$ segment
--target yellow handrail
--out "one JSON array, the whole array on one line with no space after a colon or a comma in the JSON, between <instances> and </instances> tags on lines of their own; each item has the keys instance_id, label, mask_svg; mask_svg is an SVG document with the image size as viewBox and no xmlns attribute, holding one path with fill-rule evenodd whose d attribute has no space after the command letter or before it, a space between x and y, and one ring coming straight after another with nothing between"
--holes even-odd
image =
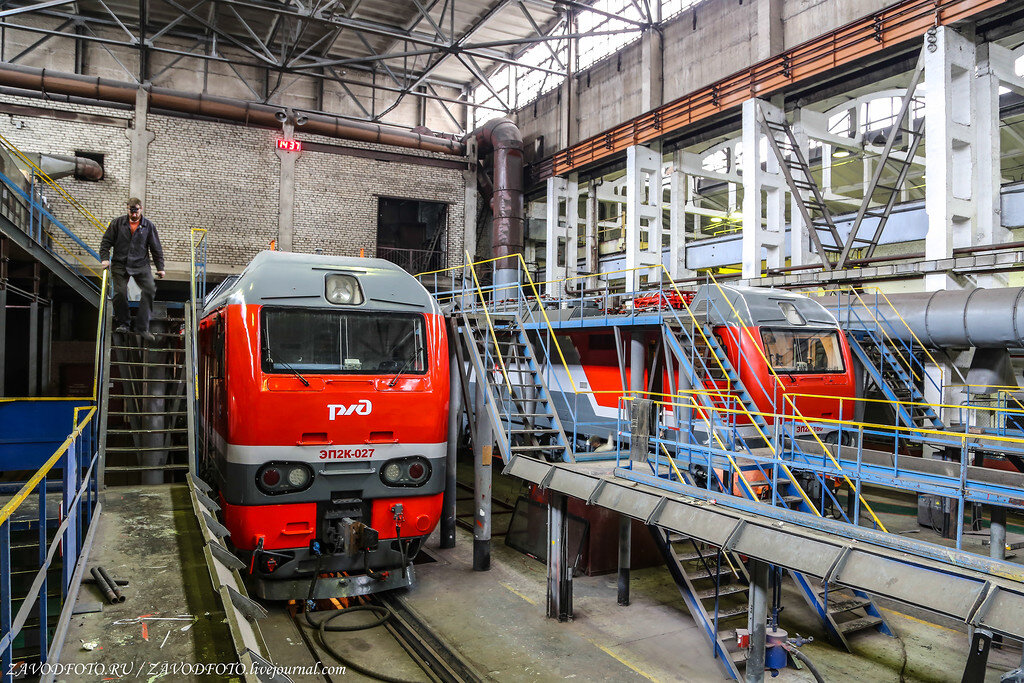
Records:
<instances>
[{"instance_id":1,"label":"yellow handrail","mask_svg":"<svg viewBox=\"0 0 1024 683\"><path fill-rule=\"evenodd\" d=\"M0 510L0 524L6 522L22 503L36 488L54 466L67 451L71 444L77 439L96 413L96 406L87 407L89 413L81 422L76 425L71 433L51 456L22 487ZM75 419L77 423L77 410Z\"/></svg>"},{"instance_id":2,"label":"yellow handrail","mask_svg":"<svg viewBox=\"0 0 1024 683\"><path fill-rule=\"evenodd\" d=\"M102 275L96 337L93 395L93 402L98 401L98 382L100 371L102 343L102 330L105 320L106 300L108 277L109 269L104 269Z\"/></svg>"},{"instance_id":3,"label":"yellow handrail","mask_svg":"<svg viewBox=\"0 0 1024 683\"><path fill-rule=\"evenodd\" d=\"M70 204L96 226L100 232L104 232L107 228L100 221L79 202L62 187L54 181L25 155L12 143L0 133L0 143L15 154L21 161L33 169L34 173L59 194Z\"/></svg>"},{"instance_id":4,"label":"yellow handrail","mask_svg":"<svg viewBox=\"0 0 1024 683\"><path fill-rule=\"evenodd\" d=\"M771 363L757 342L749 328L741 325L740 327L748 336L753 346L778 384L783 389L782 396L784 402L788 402L792 408L794 417L799 417L800 421L807 427L810 434L822 449L822 453L827 456L838 470L843 471L842 467L811 427L809 423L797 406L794 400L790 399L785 391L785 387ZM723 298L727 303L738 321L742 319L730 300L713 275L709 272L709 277L721 294ZM857 497L881 530L886 531L885 527L862 495ZM844 474L843 478L845 482L852 490L856 490L848 476ZM809 506L817 512L816 508L807 501ZM783 468L787 470L787 475L792 476L784 464Z\"/></svg>"},{"instance_id":5,"label":"yellow handrail","mask_svg":"<svg viewBox=\"0 0 1024 683\"><path fill-rule=\"evenodd\" d=\"M484 295L472 263L469 263L469 268L479 296L489 331L495 346L495 352L498 358L502 371L505 382L511 397L512 393L512 388L511 383L505 363L499 347L495 329L489 312L487 308L486 299ZM489 372L488 368L483 368L483 372ZM469 255L467 250L466 255L468 261ZM485 378L480 378L480 381L485 381Z\"/></svg>"}]
</instances>

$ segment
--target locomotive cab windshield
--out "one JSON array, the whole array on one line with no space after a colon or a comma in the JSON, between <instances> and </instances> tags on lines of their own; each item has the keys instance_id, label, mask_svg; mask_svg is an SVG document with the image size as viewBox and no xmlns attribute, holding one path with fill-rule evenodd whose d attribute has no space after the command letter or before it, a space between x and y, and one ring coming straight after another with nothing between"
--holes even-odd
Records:
<instances>
[{"instance_id":1,"label":"locomotive cab windshield","mask_svg":"<svg viewBox=\"0 0 1024 683\"><path fill-rule=\"evenodd\" d=\"M837 330L815 330L775 328L761 328L761 336L766 356L776 371L787 373L844 373L846 369L843 358L841 342Z\"/></svg>"},{"instance_id":2,"label":"locomotive cab windshield","mask_svg":"<svg viewBox=\"0 0 1024 683\"><path fill-rule=\"evenodd\" d=\"M377 374L381 373L424 374L427 370L424 317L412 314L265 307L261 310L262 368L265 373L291 372L290 368L300 372L322 374Z\"/></svg>"}]
</instances>

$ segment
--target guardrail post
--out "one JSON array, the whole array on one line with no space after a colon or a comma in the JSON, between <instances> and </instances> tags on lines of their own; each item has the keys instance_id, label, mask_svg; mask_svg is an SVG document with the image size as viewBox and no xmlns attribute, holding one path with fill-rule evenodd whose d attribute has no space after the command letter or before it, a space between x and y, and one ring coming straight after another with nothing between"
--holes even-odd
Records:
<instances>
[{"instance_id":1,"label":"guardrail post","mask_svg":"<svg viewBox=\"0 0 1024 683\"><path fill-rule=\"evenodd\" d=\"M39 547L38 558L41 567L45 564L48 550L47 537L47 503L46 499L47 485L45 475L39 485L38 524L39 522L38 539ZM48 645L48 603L47 599L48 579L45 572L44 574L38 597L40 649L41 662L46 663Z\"/></svg>"},{"instance_id":2,"label":"guardrail post","mask_svg":"<svg viewBox=\"0 0 1024 683\"><path fill-rule=\"evenodd\" d=\"M12 622L11 593L10 526L8 519L0 524L0 636L6 636L11 633ZM0 649L0 674L4 683L8 683L14 679L11 674L13 643L13 639Z\"/></svg>"},{"instance_id":3,"label":"guardrail post","mask_svg":"<svg viewBox=\"0 0 1024 683\"><path fill-rule=\"evenodd\" d=\"M77 489L77 458L75 440L71 439L66 452L63 473L62 505L67 522L64 537L62 569L62 596L67 597L67 592L70 586L78 555L77 548L77 511L71 505Z\"/></svg>"}]
</instances>

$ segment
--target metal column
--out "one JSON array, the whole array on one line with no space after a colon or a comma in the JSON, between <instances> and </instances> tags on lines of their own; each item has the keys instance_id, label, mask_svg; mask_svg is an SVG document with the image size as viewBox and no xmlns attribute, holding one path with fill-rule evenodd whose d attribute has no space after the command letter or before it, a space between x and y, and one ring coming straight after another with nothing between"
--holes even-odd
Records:
<instances>
[{"instance_id":1,"label":"metal column","mask_svg":"<svg viewBox=\"0 0 1024 683\"><path fill-rule=\"evenodd\" d=\"M42 394L52 394L51 387L51 371L52 329L53 287L48 277L46 302L42 310L42 319L40 361L40 389Z\"/></svg>"},{"instance_id":2,"label":"metal column","mask_svg":"<svg viewBox=\"0 0 1024 683\"><path fill-rule=\"evenodd\" d=\"M547 566L548 578L547 601L547 616L562 622L572 618L572 577L573 569L568 550L568 497L562 494L551 492L548 507L548 549Z\"/></svg>"},{"instance_id":3,"label":"metal column","mask_svg":"<svg viewBox=\"0 0 1024 683\"><path fill-rule=\"evenodd\" d=\"M764 250L768 268L778 268L784 266L785 211L785 180L780 172L779 162L775 154L767 151L763 153L760 143L762 133L759 118L759 108L767 121L781 124L786 122L784 111L779 108L757 99L749 99L742 104L742 141L743 149L742 166L743 194L742 221L742 276L747 279L761 277L762 250Z\"/></svg>"},{"instance_id":4,"label":"metal column","mask_svg":"<svg viewBox=\"0 0 1024 683\"><path fill-rule=\"evenodd\" d=\"M578 263L577 244L579 227L578 202L578 186L575 176L571 179L555 177L547 179L546 227L545 294L552 296L562 296L565 286L575 286L576 282L557 284L556 280L568 280L576 276Z\"/></svg>"},{"instance_id":5,"label":"metal column","mask_svg":"<svg viewBox=\"0 0 1024 683\"><path fill-rule=\"evenodd\" d=\"M626 516L620 516L618 562L618 586L617 601L619 605L626 606L630 604L630 583L632 520ZM630 367L629 386L632 396L637 397L641 396L644 388L644 373L646 365L646 347L644 333L638 332L631 335L630 348Z\"/></svg>"},{"instance_id":6,"label":"metal column","mask_svg":"<svg viewBox=\"0 0 1024 683\"><path fill-rule=\"evenodd\" d=\"M637 291L640 287L640 271L634 269L649 265L648 279L652 281L660 280L662 263L662 161L660 151L635 144L627 149L626 220L626 292Z\"/></svg>"},{"instance_id":7,"label":"metal column","mask_svg":"<svg viewBox=\"0 0 1024 683\"><path fill-rule=\"evenodd\" d=\"M990 507L990 556L994 559L1001 560L1005 560L1006 528L1006 508L995 506Z\"/></svg>"},{"instance_id":8,"label":"metal column","mask_svg":"<svg viewBox=\"0 0 1024 683\"><path fill-rule=\"evenodd\" d=\"M746 666L746 683L759 683L764 680L766 631L768 591L769 565L762 561L751 559L749 567L750 579L748 622L750 637L748 655Z\"/></svg>"},{"instance_id":9,"label":"metal column","mask_svg":"<svg viewBox=\"0 0 1024 683\"><path fill-rule=\"evenodd\" d=\"M0 234L0 397L5 395L6 334L7 277L8 273L8 239Z\"/></svg>"},{"instance_id":10,"label":"metal column","mask_svg":"<svg viewBox=\"0 0 1024 683\"><path fill-rule=\"evenodd\" d=\"M40 274L40 264L36 261L33 265L33 283L32 296L29 307L28 362L28 395L32 397L37 396L39 392L38 382L39 376L39 330Z\"/></svg>"},{"instance_id":11,"label":"metal column","mask_svg":"<svg viewBox=\"0 0 1024 683\"><path fill-rule=\"evenodd\" d=\"M477 421L477 440L474 444L474 529L473 568L477 571L487 571L490 567L492 454L493 446L492 427L490 417L484 406L485 400L485 384L479 377L476 384L476 392L474 408L474 416Z\"/></svg>"},{"instance_id":12,"label":"metal column","mask_svg":"<svg viewBox=\"0 0 1024 683\"><path fill-rule=\"evenodd\" d=\"M456 344L461 343L461 339L452 328L456 327L454 323L449 326L448 345L449 352L450 392L445 486L440 531L440 548L451 548L455 547L456 521L456 478L457 456L462 409L462 399L460 375L462 371L456 351Z\"/></svg>"}]
</instances>

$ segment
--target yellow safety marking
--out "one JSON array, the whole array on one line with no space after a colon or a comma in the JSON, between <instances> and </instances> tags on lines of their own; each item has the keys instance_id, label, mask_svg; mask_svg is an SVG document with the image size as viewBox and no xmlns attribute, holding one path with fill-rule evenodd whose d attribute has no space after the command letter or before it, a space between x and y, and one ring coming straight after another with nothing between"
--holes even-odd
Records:
<instances>
[{"instance_id":1,"label":"yellow safety marking","mask_svg":"<svg viewBox=\"0 0 1024 683\"><path fill-rule=\"evenodd\" d=\"M960 635L962 635L962 632L956 630L945 626L912 616L897 610L883 607L878 607L879 610L891 613L900 617L920 624L947 631Z\"/></svg>"},{"instance_id":2,"label":"yellow safety marking","mask_svg":"<svg viewBox=\"0 0 1024 683\"><path fill-rule=\"evenodd\" d=\"M537 602L514 588L508 584L500 581L500 585L530 604L536 606Z\"/></svg>"},{"instance_id":3,"label":"yellow safety marking","mask_svg":"<svg viewBox=\"0 0 1024 683\"><path fill-rule=\"evenodd\" d=\"M649 674L615 653L607 647L598 643L592 639L586 638L589 642L608 655L631 670L649 680L656 683L660 680L654 676Z\"/></svg>"}]
</instances>

